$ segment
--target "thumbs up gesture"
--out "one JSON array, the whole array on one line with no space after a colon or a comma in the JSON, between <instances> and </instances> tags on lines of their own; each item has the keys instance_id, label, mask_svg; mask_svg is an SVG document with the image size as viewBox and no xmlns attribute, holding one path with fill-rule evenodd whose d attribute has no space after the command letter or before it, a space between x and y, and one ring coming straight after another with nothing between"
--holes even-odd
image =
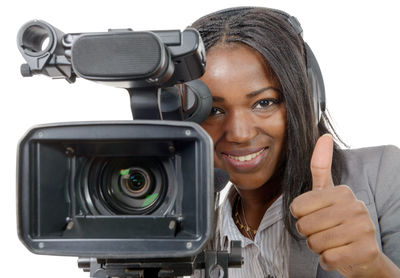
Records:
<instances>
[{"instance_id":1,"label":"thumbs up gesture","mask_svg":"<svg viewBox=\"0 0 400 278\"><path fill-rule=\"evenodd\" d=\"M334 186L331 173L333 150L333 140L331 135L327 134L320 137L315 146L310 165L312 176L312 190L301 195L294 199L290 208L292 214L297 220L296 226L300 234L306 237L308 246L311 250L320 255L319 260L321 266L326 270L337 270L346 277L382 277L377 275L385 257L380 251L375 236L375 228L365 205L362 201L357 200L351 189L345 185Z\"/></svg>"}]
</instances>

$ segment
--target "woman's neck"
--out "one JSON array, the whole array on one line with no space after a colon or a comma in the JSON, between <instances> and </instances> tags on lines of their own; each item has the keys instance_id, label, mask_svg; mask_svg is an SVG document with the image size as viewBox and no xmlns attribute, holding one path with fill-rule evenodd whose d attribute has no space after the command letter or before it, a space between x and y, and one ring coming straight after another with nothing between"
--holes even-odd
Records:
<instances>
[{"instance_id":1,"label":"woman's neck","mask_svg":"<svg viewBox=\"0 0 400 278\"><path fill-rule=\"evenodd\" d=\"M248 226L254 229L258 229L259 226L264 215L267 210L282 193L281 182L272 181L268 182L259 188L252 190L247 190L236 188L240 196L240 206L243 206L238 212L241 217L246 220Z\"/></svg>"}]
</instances>

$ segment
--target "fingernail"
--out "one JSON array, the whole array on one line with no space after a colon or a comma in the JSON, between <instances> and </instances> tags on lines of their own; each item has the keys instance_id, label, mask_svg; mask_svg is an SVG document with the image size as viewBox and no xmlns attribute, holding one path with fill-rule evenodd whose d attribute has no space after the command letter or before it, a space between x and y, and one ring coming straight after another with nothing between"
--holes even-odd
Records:
<instances>
[{"instance_id":1,"label":"fingernail","mask_svg":"<svg viewBox=\"0 0 400 278\"><path fill-rule=\"evenodd\" d=\"M298 218L294 215L292 205L290 205L289 208L291 215L296 219Z\"/></svg>"},{"instance_id":2,"label":"fingernail","mask_svg":"<svg viewBox=\"0 0 400 278\"><path fill-rule=\"evenodd\" d=\"M299 235L304 236L299 230L298 226L298 222L297 221L295 226L297 231ZM308 241L307 244L308 246Z\"/></svg>"},{"instance_id":3,"label":"fingernail","mask_svg":"<svg viewBox=\"0 0 400 278\"><path fill-rule=\"evenodd\" d=\"M326 271L330 270L329 269L328 265L327 265L320 260L320 262L319 263L322 268Z\"/></svg>"},{"instance_id":4,"label":"fingernail","mask_svg":"<svg viewBox=\"0 0 400 278\"><path fill-rule=\"evenodd\" d=\"M319 263L322 268L326 271L330 271L332 270L331 267L328 266L323 260L321 256L319 258Z\"/></svg>"}]
</instances>

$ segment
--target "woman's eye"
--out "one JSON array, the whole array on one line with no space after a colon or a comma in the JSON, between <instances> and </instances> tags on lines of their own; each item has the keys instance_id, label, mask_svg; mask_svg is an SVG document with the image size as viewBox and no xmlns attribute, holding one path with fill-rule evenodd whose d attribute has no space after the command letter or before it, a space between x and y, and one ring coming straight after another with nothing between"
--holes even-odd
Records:
<instances>
[{"instance_id":1,"label":"woman's eye","mask_svg":"<svg viewBox=\"0 0 400 278\"><path fill-rule=\"evenodd\" d=\"M223 113L223 110L219 108L215 107L212 107L211 111L210 112L210 116L218 115Z\"/></svg>"},{"instance_id":2,"label":"woman's eye","mask_svg":"<svg viewBox=\"0 0 400 278\"><path fill-rule=\"evenodd\" d=\"M255 109L264 109L268 108L273 105L278 103L278 100L276 99L263 99L259 101L252 107Z\"/></svg>"}]
</instances>

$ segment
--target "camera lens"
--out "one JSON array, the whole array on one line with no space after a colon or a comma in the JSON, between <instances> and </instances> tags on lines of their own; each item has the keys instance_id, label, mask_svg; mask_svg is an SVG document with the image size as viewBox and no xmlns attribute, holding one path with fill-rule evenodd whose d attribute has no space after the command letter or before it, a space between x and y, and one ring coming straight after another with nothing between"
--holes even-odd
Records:
<instances>
[{"instance_id":1,"label":"camera lens","mask_svg":"<svg viewBox=\"0 0 400 278\"><path fill-rule=\"evenodd\" d=\"M150 189L152 182L149 173L145 170L141 168L132 168L128 169L123 169L119 171L121 176L120 181L122 190L129 195L133 197L141 197L147 193L148 189Z\"/></svg>"},{"instance_id":2,"label":"camera lens","mask_svg":"<svg viewBox=\"0 0 400 278\"><path fill-rule=\"evenodd\" d=\"M99 214L104 215L110 214L129 215L139 215L150 214L157 210L160 206L165 207L166 192L168 191L168 179L164 167L164 163L150 158L135 158L98 158L90 161L84 168L85 169L81 174L82 185L81 187L84 205L91 213L95 215Z\"/></svg>"}]
</instances>

